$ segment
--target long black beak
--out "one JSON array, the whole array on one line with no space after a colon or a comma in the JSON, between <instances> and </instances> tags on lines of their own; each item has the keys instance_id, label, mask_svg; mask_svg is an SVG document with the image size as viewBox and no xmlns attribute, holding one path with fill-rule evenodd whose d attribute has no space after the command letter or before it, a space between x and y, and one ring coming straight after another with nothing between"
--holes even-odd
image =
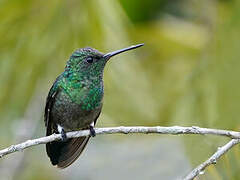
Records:
<instances>
[{"instance_id":1,"label":"long black beak","mask_svg":"<svg viewBox=\"0 0 240 180\"><path fill-rule=\"evenodd\" d=\"M103 56L104 58L109 59L114 56L123 52L138 48L144 45L144 43L136 45L133 45L129 47L118 50L111 52L108 53Z\"/></svg>"}]
</instances>

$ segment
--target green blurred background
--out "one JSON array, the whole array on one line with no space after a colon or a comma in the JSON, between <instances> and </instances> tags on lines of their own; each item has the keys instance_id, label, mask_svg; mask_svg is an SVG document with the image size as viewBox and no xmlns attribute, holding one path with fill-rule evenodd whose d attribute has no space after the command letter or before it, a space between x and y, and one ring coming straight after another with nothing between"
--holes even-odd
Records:
<instances>
[{"instance_id":1,"label":"green blurred background","mask_svg":"<svg viewBox=\"0 0 240 180\"><path fill-rule=\"evenodd\" d=\"M239 130L240 85L237 79L240 75L240 20L240 0L234 0L130 0L71 0L65 1L53 0L49 1L27 0L0 0L0 134L0 148L28 139L45 135L43 119L43 109L45 105L45 99L51 85L55 79L63 70L67 59L75 49L88 46L93 47L103 52L107 52L135 44L145 42L145 47L115 57L105 68L104 82L105 88L104 109L98 122L97 127L117 126L121 125L130 126L140 125L153 126L157 125L166 126L176 125L187 126L197 126L213 128ZM135 135L107 135L93 138L80 158L71 166L65 170L59 170L51 166L43 145L10 155L0 160L0 168L1 180L70 179L82 179L86 180L99 179L103 180L114 179L179 179L212 154L220 146L226 143L228 139L221 137L187 135L183 136ZM240 159L239 147L235 147L214 166L210 166L199 179L239 179Z\"/></svg>"}]
</instances>

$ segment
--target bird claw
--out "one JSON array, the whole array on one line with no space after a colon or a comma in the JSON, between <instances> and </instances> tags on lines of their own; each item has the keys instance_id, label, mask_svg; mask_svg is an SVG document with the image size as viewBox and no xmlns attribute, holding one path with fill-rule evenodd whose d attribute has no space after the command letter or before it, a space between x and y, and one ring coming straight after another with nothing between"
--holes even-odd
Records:
<instances>
[{"instance_id":1,"label":"bird claw","mask_svg":"<svg viewBox=\"0 0 240 180\"><path fill-rule=\"evenodd\" d=\"M65 132L63 127L58 124L57 127L58 131L61 135L61 140L62 142L66 142L67 139L66 132Z\"/></svg>"},{"instance_id":2,"label":"bird claw","mask_svg":"<svg viewBox=\"0 0 240 180\"><path fill-rule=\"evenodd\" d=\"M90 136L92 137L95 137L96 135L96 133L93 126L90 125L90 130L89 128L90 132Z\"/></svg>"},{"instance_id":3,"label":"bird claw","mask_svg":"<svg viewBox=\"0 0 240 180\"><path fill-rule=\"evenodd\" d=\"M62 142L66 142L67 140L66 132L62 129L61 134L61 140Z\"/></svg>"}]
</instances>

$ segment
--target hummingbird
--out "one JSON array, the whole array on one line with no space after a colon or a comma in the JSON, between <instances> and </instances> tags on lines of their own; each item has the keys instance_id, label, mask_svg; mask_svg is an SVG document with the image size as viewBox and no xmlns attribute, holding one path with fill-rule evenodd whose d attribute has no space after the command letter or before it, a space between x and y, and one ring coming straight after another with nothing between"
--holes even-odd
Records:
<instances>
[{"instance_id":1,"label":"hummingbird","mask_svg":"<svg viewBox=\"0 0 240 180\"><path fill-rule=\"evenodd\" d=\"M95 49L89 47L78 49L71 55L66 65L64 70L56 79L50 90L46 100L44 118L46 129L46 135L48 136L54 133L58 133L61 134L61 140L47 143L46 146L46 152L52 164L62 169L67 167L73 163L81 154L86 146L91 136L95 136L95 132L94 127L99 116L103 105L104 88L103 81L103 76L104 68L109 59L118 54L143 46L145 44L139 44L104 54ZM66 132L74 131L88 129L90 130L90 136L67 139Z\"/></svg>"}]
</instances>

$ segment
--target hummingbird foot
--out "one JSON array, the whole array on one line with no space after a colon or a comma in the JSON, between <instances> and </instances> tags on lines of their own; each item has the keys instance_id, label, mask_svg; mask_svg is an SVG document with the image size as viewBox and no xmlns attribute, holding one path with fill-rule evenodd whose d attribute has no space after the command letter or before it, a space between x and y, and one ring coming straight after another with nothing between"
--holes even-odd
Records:
<instances>
[{"instance_id":1,"label":"hummingbird foot","mask_svg":"<svg viewBox=\"0 0 240 180\"><path fill-rule=\"evenodd\" d=\"M90 130L89 128L90 132L90 136L92 137L95 137L96 135L96 133L94 129L94 126L90 125Z\"/></svg>"},{"instance_id":2,"label":"hummingbird foot","mask_svg":"<svg viewBox=\"0 0 240 180\"><path fill-rule=\"evenodd\" d=\"M61 132L61 141L66 142L67 140L66 131L65 133L64 128Z\"/></svg>"},{"instance_id":3,"label":"hummingbird foot","mask_svg":"<svg viewBox=\"0 0 240 180\"><path fill-rule=\"evenodd\" d=\"M62 142L66 142L67 140L66 132L65 131L63 127L59 125L57 125L58 131L61 135L61 140Z\"/></svg>"}]
</instances>

